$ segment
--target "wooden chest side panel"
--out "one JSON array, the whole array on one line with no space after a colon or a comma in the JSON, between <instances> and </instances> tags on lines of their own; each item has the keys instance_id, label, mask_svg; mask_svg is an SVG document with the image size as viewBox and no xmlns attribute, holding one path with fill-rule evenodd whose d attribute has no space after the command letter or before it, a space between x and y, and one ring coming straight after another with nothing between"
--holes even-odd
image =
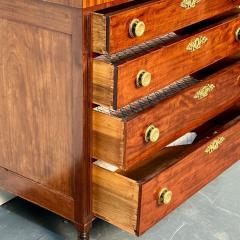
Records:
<instances>
[{"instance_id":1,"label":"wooden chest side panel","mask_svg":"<svg viewBox=\"0 0 240 240\"><path fill-rule=\"evenodd\" d=\"M25 0L1 0L0 2L1 6L0 11L0 16L7 19L14 20L18 22L28 23L28 24L37 26L65 33L72 34L72 25L73 25L71 9L61 6L57 6L39 1Z\"/></svg>"},{"instance_id":2,"label":"wooden chest side panel","mask_svg":"<svg viewBox=\"0 0 240 240\"><path fill-rule=\"evenodd\" d=\"M0 43L1 47L0 52L0 106L1 110L0 117L0 165L10 170L61 193L72 196L73 167L72 152L72 103L71 94L72 90L71 71L71 37L72 36L48 30L6 20L0 18Z\"/></svg>"}]
</instances>

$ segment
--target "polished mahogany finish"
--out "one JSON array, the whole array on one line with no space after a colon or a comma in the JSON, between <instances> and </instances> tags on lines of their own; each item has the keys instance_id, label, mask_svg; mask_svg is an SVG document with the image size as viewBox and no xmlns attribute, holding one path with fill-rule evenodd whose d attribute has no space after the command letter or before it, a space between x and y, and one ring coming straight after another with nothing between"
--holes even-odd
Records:
<instances>
[{"instance_id":1,"label":"polished mahogany finish","mask_svg":"<svg viewBox=\"0 0 240 240\"><path fill-rule=\"evenodd\" d=\"M112 6L128 2L132 1L134 0L43 0L47 2L55 3L67 6L79 8L93 8L93 11L95 8L93 7L100 7L100 8Z\"/></svg>"},{"instance_id":2,"label":"polished mahogany finish","mask_svg":"<svg viewBox=\"0 0 240 240\"><path fill-rule=\"evenodd\" d=\"M173 34L145 43L138 47L133 48L111 56L98 57L93 60L93 99L95 103L116 109L123 107L136 100L160 89L187 75L191 74L221 59L239 51L240 47L240 42L236 38L236 32L240 25L240 16L237 15L220 21L214 20L214 24L204 24L204 27L200 28L198 26L194 27L194 31L185 30L185 34L180 35ZM151 82L146 86L139 86L136 82L137 76L143 69L151 75Z\"/></svg>"},{"instance_id":3,"label":"polished mahogany finish","mask_svg":"<svg viewBox=\"0 0 240 240\"><path fill-rule=\"evenodd\" d=\"M151 99L150 104L146 99L131 105L118 112L106 113L100 109L95 111L93 115L93 154L94 158L103 160L112 163L125 170L145 160L175 139L196 127L230 107L239 99L240 86L239 81L240 64L236 61L233 65L227 66L229 61L225 61L207 69L195 74L197 79L202 79L197 83L193 80L185 80L162 91L159 91L157 95L160 96L161 101L156 101L155 95L148 98ZM146 142L145 137L146 129L152 125L159 129L159 137L156 142ZM136 113L136 110L143 107L145 105L151 105L146 110ZM180 87L190 83L190 86L184 89ZM216 73L212 73L211 69L215 69ZM220 69L225 65L225 69ZM151 102L157 102L152 105Z\"/></svg>"},{"instance_id":4,"label":"polished mahogany finish","mask_svg":"<svg viewBox=\"0 0 240 240\"><path fill-rule=\"evenodd\" d=\"M80 8L72 8L42 1L21 0L15 1L1 0L0 5L0 37L1 49L0 60L1 110L0 127L1 131L0 142L0 169L1 173L0 182L1 187L60 215L72 221L82 233L83 239L87 239L89 229L93 218L91 209L91 155L90 151L91 131L91 84L89 80L88 67L90 49L88 45L90 34L86 13Z\"/></svg>"},{"instance_id":5,"label":"polished mahogany finish","mask_svg":"<svg viewBox=\"0 0 240 240\"><path fill-rule=\"evenodd\" d=\"M197 3L191 8L186 8L184 5L184 0L159 0L157 1L142 1L144 2L134 1L129 4L123 5L122 7L105 10L93 14L93 22L97 27L93 26L93 51L100 53L107 53L111 54L144 42L165 34L182 28L192 24L217 15L232 9L238 5L234 0L202 0ZM129 33L129 26L134 19L137 19L141 21L145 24L145 31L143 35L139 37L132 37Z\"/></svg>"},{"instance_id":6,"label":"polished mahogany finish","mask_svg":"<svg viewBox=\"0 0 240 240\"><path fill-rule=\"evenodd\" d=\"M93 218L98 216L127 231L140 235L233 163L239 158L239 107L234 107L234 114L224 116L224 121L214 120L205 124L204 123L239 102L239 55L229 60L224 58L239 51L238 33L239 21L235 7L239 4L239 0L207 0L195 1L145 0L141 1L121 0L0 0L0 153L0 187L49 210L73 222L79 231L78 240L88 240ZM153 102L145 108L134 109L134 115L121 117L105 113L132 103L137 99L162 88L188 74L192 74L188 83L167 86L171 89L168 96ZM121 50L131 51L148 44L146 40L152 41L167 33L176 36L165 46L148 49L144 47L138 52L138 56L131 54L121 61L101 61L102 57L112 60L113 55L100 56L95 53L115 53ZM195 143L188 147L166 148L164 146L192 129L198 133ZM92 156L108 161L123 168L112 172L96 165L99 161L93 162ZM98 107L102 112L94 110L93 102L111 108ZM209 19L221 14L214 25ZM199 70L215 62L218 63L200 71ZM223 65L218 65L224 57ZM155 65L159 60L161 67ZM96 70L96 58L99 64Z\"/></svg>"},{"instance_id":7,"label":"polished mahogany finish","mask_svg":"<svg viewBox=\"0 0 240 240\"><path fill-rule=\"evenodd\" d=\"M126 172L117 171L113 172L94 165L93 172L93 210L96 215L113 224L129 232L137 235L141 235L148 229L198 191L210 181L211 181L238 160L240 156L240 110L238 107L232 115L224 114L221 119L217 118L203 126L207 131L206 135L200 131L202 129L194 130L200 137L194 143L190 145L171 147L166 148L159 152L146 163L133 170ZM163 189L168 196L161 200ZM115 188L117 183L119 188ZM216 122L218 126L215 126Z\"/></svg>"}]
</instances>

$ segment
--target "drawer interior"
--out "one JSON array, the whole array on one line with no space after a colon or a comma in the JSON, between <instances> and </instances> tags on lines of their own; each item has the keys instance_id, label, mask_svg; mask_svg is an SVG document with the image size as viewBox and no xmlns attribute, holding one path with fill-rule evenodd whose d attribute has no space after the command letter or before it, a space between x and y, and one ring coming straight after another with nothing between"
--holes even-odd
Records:
<instances>
[{"instance_id":1,"label":"drawer interior","mask_svg":"<svg viewBox=\"0 0 240 240\"><path fill-rule=\"evenodd\" d=\"M108 167L104 168L98 166L98 161L95 162L93 169L93 210L95 215L121 228L126 231L139 235L148 229L152 223L152 225L183 202L187 196L188 198L212 179L221 173L225 169L221 169L224 161L220 161L213 165L213 172L210 179L205 179L203 166L206 163L200 162L201 168L197 167L195 168L202 171L197 173L193 172L194 175L200 174L200 185L185 194L181 199L181 195L174 204L167 207L156 208L157 215L154 220L156 222L145 223L145 217L143 203L148 197L148 188L150 188L154 179L160 178L173 170L182 164L187 169L194 163L194 159L189 160L187 157L210 142L217 136L236 126L239 133L240 110L240 106L237 105L193 131L197 133L197 137L192 144L172 147L168 147L162 150L143 164L131 170L127 171L118 170L114 171L110 171ZM226 168L238 159L229 159L229 164L223 167ZM226 158L226 155L218 155ZM240 153L238 148L235 152ZM215 159L206 161L217 161ZM155 207L155 202L151 203ZM150 213L155 214L154 211ZM156 201L154 199L150 201Z\"/></svg>"}]
</instances>

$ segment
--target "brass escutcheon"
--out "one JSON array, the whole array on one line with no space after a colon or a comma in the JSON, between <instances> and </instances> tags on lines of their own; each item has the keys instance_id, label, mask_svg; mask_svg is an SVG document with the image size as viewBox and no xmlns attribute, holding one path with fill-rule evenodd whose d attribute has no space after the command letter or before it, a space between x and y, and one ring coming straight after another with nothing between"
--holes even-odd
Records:
<instances>
[{"instance_id":1,"label":"brass escutcheon","mask_svg":"<svg viewBox=\"0 0 240 240\"><path fill-rule=\"evenodd\" d=\"M166 204L164 205L166 205L170 203L172 199L173 194L171 190L170 192L167 188L164 188L159 192L158 197L158 205Z\"/></svg>"},{"instance_id":2,"label":"brass escutcheon","mask_svg":"<svg viewBox=\"0 0 240 240\"><path fill-rule=\"evenodd\" d=\"M159 129L154 126L155 125L151 125L146 129L145 136L145 141L148 142L153 142L153 143L157 141L158 141L159 137L160 137L160 133Z\"/></svg>"},{"instance_id":3,"label":"brass escutcheon","mask_svg":"<svg viewBox=\"0 0 240 240\"><path fill-rule=\"evenodd\" d=\"M144 70L143 70L139 71L139 72L136 79L136 85L139 87L146 87L150 85L152 77L151 73Z\"/></svg>"},{"instance_id":4,"label":"brass escutcheon","mask_svg":"<svg viewBox=\"0 0 240 240\"><path fill-rule=\"evenodd\" d=\"M215 85L213 84L208 84L202 88L198 91L196 93L194 96L194 99L196 99L200 100L208 96L210 92L211 92L215 89Z\"/></svg>"},{"instance_id":5,"label":"brass escutcheon","mask_svg":"<svg viewBox=\"0 0 240 240\"><path fill-rule=\"evenodd\" d=\"M186 48L187 51L193 52L199 49L208 42L208 38L205 36L200 36L189 43Z\"/></svg>"},{"instance_id":6,"label":"brass escutcheon","mask_svg":"<svg viewBox=\"0 0 240 240\"><path fill-rule=\"evenodd\" d=\"M225 141L225 137L221 136L223 137L220 137L216 139L213 141L212 142L205 150L205 153L211 154L212 153L218 149L219 149L220 145Z\"/></svg>"},{"instance_id":7,"label":"brass escutcheon","mask_svg":"<svg viewBox=\"0 0 240 240\"><path fill-rule=\"evenodd\" d=\"M144 22L139 20L140 19L134 19L130 24L129 29L129 33L132 38L135 37L140 37L144 34L145 30L145 26Z\"/></svg>"},{"instance_id":8,"label":"brass escutcheon","mask_svg":"<svg viewBox=\"0 0 240 240\"><path fill-rule=\"evenodd\" d=\"M201 2L201 0L183 0L180 5L182 8L189 9L194 8L198 5L197 4Z\"/></svg>"}]
</instances>

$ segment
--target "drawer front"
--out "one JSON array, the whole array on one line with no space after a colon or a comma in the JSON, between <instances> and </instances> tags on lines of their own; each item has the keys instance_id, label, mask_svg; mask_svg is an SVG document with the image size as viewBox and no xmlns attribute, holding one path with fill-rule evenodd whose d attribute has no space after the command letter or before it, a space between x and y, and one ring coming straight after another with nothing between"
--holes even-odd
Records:
<instances>
[{"instance_id":1,"label":"drawer front","mask_svg":"<svg viewBox=\"0 0 240 240\"><path fill-rule=\"evenodd\" d=\"M240 43L236 38L236 33L240 26L240 16L235 16L217 25L185 38L181 40L158 49L149 52L139 57L132 59L116 62L104 62L97 59L93 62L94 101L97 103L110 106L114 109L120 108L140 98L156 91L185 76L201 69L240 50ZM151 75L151 80L149 84L144 86L138 85L136 81L139 77L139 73L143 70Z\"/></svg>"},{"instance_id":2,"label":"drawer front","mask_svg":"<svg viewBox=\"0 0 240 240\"><path fill-rule=\"evenodd\" d=\"M151 109L130 120L126 124L126 156L126 168L134 165L138 161L145 159L178 137L200 125L228 108L240 98L240 84L239 80L240 66L240 62L233 65L212 75L203 81L183 91L179 92L179 94L160 103ZM146 143L145 138L145 132L149 125L153 125L159 129L160 135L158 141Z\"/></svg>"},{"instance_id":3,"label":"drawer front","mask_svg":"<svg viewBox=\"0 0 240 240\"><path fill-rule=\"evenodd\" d=\"M136 5L135 3L128 7L123 7L117 10L110 10L105 13L95 13L93 16L93 51L100 53L114 53L159 36L182 28L232 9L237 3L232 0L195 0L191 1L183 0L174 0L176 1L168 0L160 1L153 1Z\"/></svg>"},{"instance_id":4,"label":"drawer front","mask_svg":"<svg viewBox=\"0 0 240 240\"><path fill-rule=\"evenodd\" d=\"M231 127L225 131L217 135L212 139L207 142L200 144L198 148L176 164L166 170L142 186L142 193L140 213L139 233L141 234L173 210L221 173L239 159L240 159L240 121L239 120ZM159 194L165 188L172 192L172 201L168 204L158 204Z\"/></svg>"},{"instance_id":5,"label":"drawer front","mask_svg":"<svg viewBox=\"0 0 240 240\"><path fill-rule=\"evenodd\" d=\"M171 142L182 135L200 125L228 108L240 99L240 82L239 78L240 64L237 62L229 66L206 77L202 76L204 80L197 83L190 87L183 90L171 97L161 101L155 106L144 111L124 119L99 112L94 111L93 116L93 158L100 159L114 164L124 169L128 169L152 155ZM145 136L148 126L154 125L159 131L159 139L155 142L146 142ZM133 109L137 109L139 107L134 106ZM226 64L224 60L223 64Z\"/></svg>"},{"instance_id":6,"label":"drawer front","mask_svg":"<svg viewBox=\"0 0 240 240\"><path fill-rule=\"evenodd\" d=\"M238 106L234 108L195 130L199 136L192 145L190 145L166 148L158 153L148 162L131 171L125 172L120 171L114 172L101 168L95 163L93 167L93 210L94 214L130 233L140 235L177 207L230 166L240 158L240 110Z\"/></svg>"}]
</instances>

